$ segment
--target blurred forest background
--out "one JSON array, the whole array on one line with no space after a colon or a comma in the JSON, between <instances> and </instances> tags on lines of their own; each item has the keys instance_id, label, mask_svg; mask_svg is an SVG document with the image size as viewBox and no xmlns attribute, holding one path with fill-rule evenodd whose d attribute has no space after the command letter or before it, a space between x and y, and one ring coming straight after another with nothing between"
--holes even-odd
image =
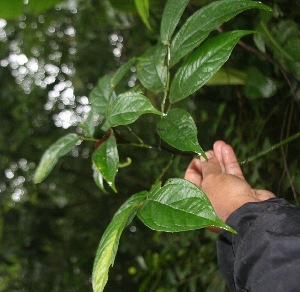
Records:
<instances>
[{"instance_id":1,"label":"blurred forest background","mask_svg":"<svg viewBox=\"0 0 300 292\"><path fill-rule=\"evenodd\" d=\"M120 170L117 177L118 194L101 192L94 183L90 160L95 145L86 141L75 147L70 154L63 158L45 181L37 185L32 184L33 173L44 151L61 136L74 131L90 109L87 97L102 75L112 73L129 58L141 55L158 40L160 22L165 2L161 0L150 0L150 31L141 21L133 0L69 0L29 1L1 0L0 5L0 217L0 291L91 291L91 273L96 249L102 234L118 207L132 194L149 188L168 162L171 154L123 145L120 151L121 162L131 157L133 164ZM300 29L300 0L269 0L263 2L273 8L273 14L254 10L243 13L221 27L220 31L235 29L256 29L260 34L243 38L224 67L223 75L213 79L193 96L181 102L180 106L192 113L199 130L199 142L205 150L210 149L216 139L222 139L234 146L241 162L300 131ZM225 284L218 271L215 248L216 235L204 230L170 234L150 231L136 219L123 233L115 264L111 271L106 291L226 291ZM254 187L268 189L296 204L300 199L300 170L299 139L243 166L246 177ZM156 144L155 127L151 117L145 115L131 126L148 144ZM181 177L193 156L177 154L165 177ZM140 84L133 66L121 86L125 90ZM184 14L184 19L211 0L191 0ZM126 140L135 139L125 127L119 127L120 134ZM151 92L145 92L156 103ZM98 139L104 135L99 131Z\"/></svg>"}]
</instances>

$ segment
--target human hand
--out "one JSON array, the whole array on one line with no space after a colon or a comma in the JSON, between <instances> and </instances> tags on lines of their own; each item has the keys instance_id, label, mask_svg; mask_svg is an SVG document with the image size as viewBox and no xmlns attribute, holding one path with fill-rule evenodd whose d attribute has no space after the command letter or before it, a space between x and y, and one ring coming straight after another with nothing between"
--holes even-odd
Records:
<instances>
[{"instance_id":1,"label":"human hand","mask_svg":"<svg viewBox=\"0 0 300 292\"><path fill-rule=\"evenodd\" d=\"M222 141L218 141L214 143L213 151L211 150L206 153L209 161L205 161L204 158L193 160L188 167L185 174L185 179L197 185L208 197L217 215L225 222L231 213L246 203L251 202L257 202L264 201L268 199L277 197L273 193L266 190L261 190L253 189L246 181L239 165L235 154L231 146Z\"/></svg>"}]
</instances>

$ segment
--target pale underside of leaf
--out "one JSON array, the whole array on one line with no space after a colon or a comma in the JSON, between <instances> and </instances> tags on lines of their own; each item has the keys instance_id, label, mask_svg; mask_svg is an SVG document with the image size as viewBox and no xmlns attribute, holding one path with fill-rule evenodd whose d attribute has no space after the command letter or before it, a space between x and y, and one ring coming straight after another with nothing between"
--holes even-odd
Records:
<instances>
[{"instance_id":1,"label":"pale underside of leaf","mask_svg":"<svg viewBox=\"0 0 300 292\"><path fill-rule=\"evenodd\" d=\"M102 237L98 247L94 263L92 279L93 285L93 289L95 292L99 292L103 291L108 279L108 270L114 263L119 243L120 238L124 228L131 222L136 213L136 209L144 200L148 192L142 192L136 194L132 196L122 205L114 216L111 222L106 229Z\"/></svg>"},{"instance_id":2,"label":"pale underside of leaf","mask_svg":"<svg viewBox=\"0 0 300 292\"><path fill-rule=\"evenodd\" d=\"M71 133L66 135L58 140L47 149L43 155L37 168L35 172L34 179L34 183L39 183L45 179L49 174L56 164L59 158L67 154L75 145L80 139L78 135L74 133Z\"/></svg>"}]
</instances>

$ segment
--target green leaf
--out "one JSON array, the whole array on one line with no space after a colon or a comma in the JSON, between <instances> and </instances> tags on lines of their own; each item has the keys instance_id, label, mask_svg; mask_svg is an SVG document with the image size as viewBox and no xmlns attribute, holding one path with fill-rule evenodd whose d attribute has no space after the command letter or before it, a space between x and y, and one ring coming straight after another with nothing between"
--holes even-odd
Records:
<instances>
[{"instance_id":1,"label":"green leaf","mask_svg":"<svg viewBox=\"0 0 300 292\"><path fill-rule=\"evenodd\" d=\"M34 177L33 179L34 183L39 183L43 181L49 174L56 164L59 158L67 154L75 145L80 139L78 135L73 133L71 133L63 137L58 140L47 149L43 155L37 168L35 172Z\"/></svg>"},{"instance_id":2,"label":"green leaf","mask_svg":"<svg viewBox=\"0 0 300 292\"><path fill-rule=\"evenodd\" d=\"M95 125L96 127L95 120L95 114L93 110L91 109L88 113L86 119L78 126L84 130L84 133L86 137L93 137L95 130Z\"/></svg>"},{"instance_id":3,"label":"green leaf","mask_svg":"<svg viewBox=\"0 0 300 292\"><path fill-rule=\"evenodd\" d=\"M166 45L169 43L177 25L186 7L189 2L189 0L168 0L163 13L160 30L161 39L162 43Z\"/></svg>"},{"instance_id":4,"label":"green leaf","mask_svg":"<svg viewBox=\"0 0 300 292\"><path fill-rule=\"evenodd\" d=\"M95 166L101 174L108 184L113 190L113 191L117 192L115 185L115 177L118 170L119 158L116 140L113 131L107 140L105 140L93 154L92 159Z\"/></svg>"},{"instance_id":5,"label":"green leaf","mask_svg":"<svg viewBox=\"0 0 300 292\"><path fill-rule=\"evenodd\" d=\"M238 14L246 10L253 8L257 8L271 11L269 7L259 2L244 0L224 0L222 1L216 1L204 7L192 15L185 23L174 38L171 44L171 56L170 65L172 66L178 62L183 57L196 47L208 36L210 32L220 27L221 24L229 20Z\"/></svg>"},{"instance_id":6,"label":"green leaf","mask_svg":"<svg viewBox=\"0 0 300 292\"><path fill-rule=\"evenodd\" d=\"M167 68L165 65L165 60L167 52L167 47L159 43L158 45L147 50L145 54L141 58L137 65L137 72L138 78L144 87L156 93L163 92L166 84L167 76Z\"/></svg>"},{"instance_id":7,"label":"green leaf","mask_svg":"<svg viewBox=\"0 0 300 292\"><path fill-rule=\"evenodd\" d=\"M107 112L110 104L113 91L113 89L111 85L111 78L107 75L106 75L100 79L97 85L92 91L89 97L92 106L92 110L99 115L102 119L106 117L107 116Z\"/></svg>"},{"instance_id":8,"label":"green leaf","mask_svg":"<svg viewBox=\"0 0 300 292\"><path fill-rule=\"evenodd\" d=\"M228 59L234 47L241 37L251 33L251 31L234 31L225 33L208 40L205 44L201 46L191 55L189 57L179 69L174 77L173 81L170 88L170 102L174 103L183 99L195 92L205 84L222 66Z\"/></svg>"},{"instance_id":9,"label":"green leaf","mask_svg":"<svg viewBox=\"0 0 300 292\"><path fill-rule=\"evenodd\" d=\"M23 13L24 9L24 1L22 0L8 0L4 1L1 1L0 8L0 18L7 19L14 19L18 17L19 15Z\"/></svg>"},{"instance_id":10,"label":"green leaf","mask_svg":"<svg viewBox=\"0 0 300 292\"><path fill-rule=\"evenodd\" d=\"M149 21L149 0L135 0L135 4L139 15L146 26L149 30L152 30Z\"/></svg>"},{"instance_id":11,"label":"green leaf","mask_svg":"<svg viewBox=\"0 0 300 292\"><path fill-rule=\"evenodd\" d=\"M116 86L121 80L127 72L133 65L136 61L136 58L132 58L132 59L123 64L117 71L114 75L111 80L111 84L114 89Z\"/></svg>"},{"instance_id":12,"label":"green leaf","mask_svg":"<svg viewBox=\"0 0 300 292\"><path fill-rule=\"evenodd\" d=\"M139 218L145 225L154 230L169 232L176 232L192 230L210 226L219 227L235 233L233 229L227 225L218 218L210 202L205 194L194 184L186 180L177 178L178 179L169 179L163 187L150 193L148 197L139 210L137 214Z\"/></svg>"},{"instance_id":13,"label":"green leaf","mask_svg":"<svg viewBox=\"0 0 300 292\"><path fill-rule=\"evenodd\" d=\"M240 71L232 68L228 68L224 69L221 68L218 72L211 77L211 78L204 84L208 86L225 85L245 85L245 84L247 80L247 75L244 71Z\"/></svg>"},{"instance_id":14,"label":"green leaf","mask_svg":"<svg viewBox=\"0 0 300 292\"><path fill-rule=\"evenodd\" d=\"M140 204L142 204L145 199L147 192L140 192L130 197L120 208L114 216L112 220L104 232L98 247L94 263L92 277L93 291L98 292L103 291L108 279L108 271L110 266L113 266L117 251L121 235L125 227L130 224L132 220L136 214L136 211Z\"/></svg>"},{"instance_id":15,"label":"green leaf","mask_svg":"<svg viewBox=\"0 0 300 292\"><path fill-rule=\"evenodd\" d=\"M159 135L165 142L174 147L182 151L191 151L203 156L206 158L205 153L198 143L197 134L197 129L193 119L188 112L182 109L173 109L168 112L168 114L161 119L157 125L157 130Z\"/></svg>"},{"instance_id":16,"label":"green leaf","mask_svg":"<svg viewBox=\"0 0 300 292\"><path fill-rule=\"evenodd\" d=\"M108 193L105 188L104 185L104 183L103 176L95 165L96 164L92 163L93 175L94 180L98 188L102 191L107 194Z\"/></svg>"},{"instance_id":17,"label":"green leaf","mask_svg":"<svg viewBox=\"0 0 300 292\"><path fill-rule=\"evenodd\" d=\"M151 113L161 115L161 112L155 109L151 103L149 99L140 93L131 91L126 93L119 95L113 102L108 116L106 122L103 127L104 130L109 129L107 128L114 127L120 125L127 125L132 123L137 120L140 116L144 114Z\"/></svg>"}]
</instances>

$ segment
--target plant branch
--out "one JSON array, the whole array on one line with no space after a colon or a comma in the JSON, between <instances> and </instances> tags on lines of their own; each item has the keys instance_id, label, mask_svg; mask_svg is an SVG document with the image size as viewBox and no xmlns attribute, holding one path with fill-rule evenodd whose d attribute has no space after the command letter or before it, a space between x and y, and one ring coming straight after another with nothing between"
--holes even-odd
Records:
<instances>
[{"instance_id":1,"label":"plant branch","mask_svg":"<svg viewBox=\"0 0 300 292\"><path fill-rule=\"evenodd\" d=\"M262 151L255 155L243 161L239 162L239 164L246 164L253 161L266 155L270 152L279 148L297 139L298 138L300 138L300 132L297 133L289 137L284 140L283 140L279 143L278 143L267 149L263 151Z\"/></svg>"},{"instance_id":2,"label":"plant branch","mask_svg":"<svg viewBox=\"0 0 300 292\"><path fill-rule=\"evenodd\" d=\"M162 180L163 177L171 165L173 161L174 155L175 154L172 154L170 159L169 159L168 163L163 169L161 173L158 178L157 178L155 183L156 183Z\"/></svg>"},{"instance_id":3,"label":"plant branch","mask_svg":"<svg viewBox=\"0 0 300 292\"><path fill-rule=\"evenodd\" d=\"M97 142L99 140L91 137L80 136L81 141L82 140L89 141Z\"/></svg>"}]
</instances>

